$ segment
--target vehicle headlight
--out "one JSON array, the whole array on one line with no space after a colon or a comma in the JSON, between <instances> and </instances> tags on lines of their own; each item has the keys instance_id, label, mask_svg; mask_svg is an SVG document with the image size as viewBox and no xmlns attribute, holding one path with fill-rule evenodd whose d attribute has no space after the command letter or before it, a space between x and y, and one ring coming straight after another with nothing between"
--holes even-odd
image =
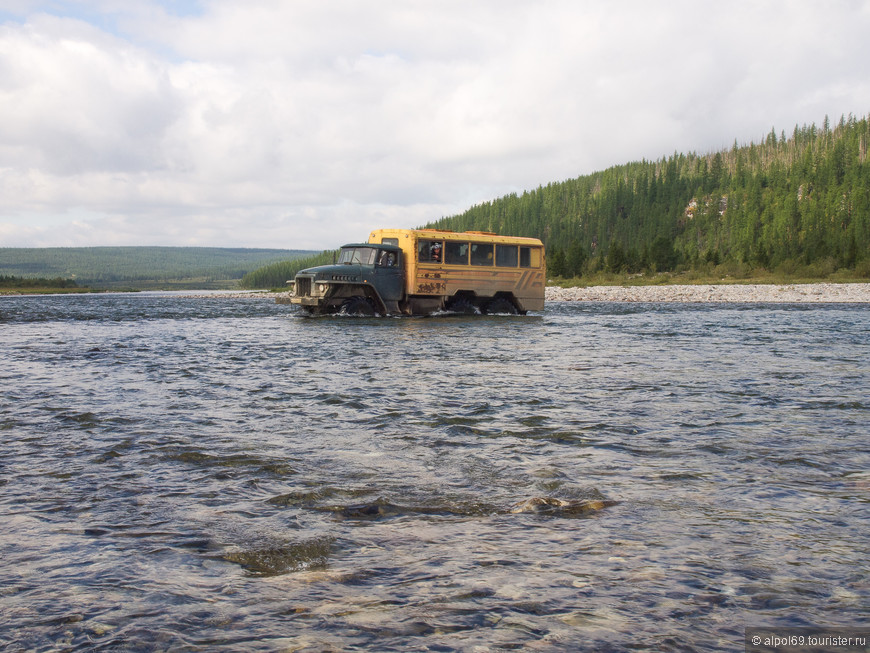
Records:
<instances>
[{"instance_id":1,"label":"vehicle headlight","mask_svg":"<svg viewBox=\"0 0 870 653\"><path fill-rule=\"evenodd\" d=\"M319 283L318 282L317 287L319 294L325 294L327 288L327 284L325 283Z\"/></svg>"}]
</instances>

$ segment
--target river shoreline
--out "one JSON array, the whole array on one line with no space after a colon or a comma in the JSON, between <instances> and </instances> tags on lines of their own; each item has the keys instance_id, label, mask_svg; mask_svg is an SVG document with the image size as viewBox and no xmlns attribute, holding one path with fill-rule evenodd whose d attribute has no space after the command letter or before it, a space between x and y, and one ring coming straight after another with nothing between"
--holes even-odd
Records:
<instances>
[{"instance_id":1,"label":"river shoreline","mask_svg":"<svg viewBox=\"0 0 870 653\"><path fill-rule=\"evenodd\" d=\"M544 299L549 302L635 302L660 303L870 303L870 283L813 283L809 284L758 284L611 286L568 287L547 286ZM239 296L263 297L262 293L240 293ZM289 298L289 293L275 293L276 298Z\"/></svg>"},{"instance_id":2,"label":"river shoreline","mask_svg":"<svg viewBox=\"0 0 870 653\"><path fill-rule=\"evenodd\" d=\"M870 283L811 283L807 284L733 284L699 285L611 286L567 287L547 286L544 299L548 302L624 302L657 303L810 303L814 304L859 303L870 303ZM266 291L233 291L177 292L171 294L192 298L228 297L244 299L249 298L271 298L283 303L289 303L289 292L274 293ZM0 293L5 296L23 296L28 293Z\"/></svg>"}]
</instances>

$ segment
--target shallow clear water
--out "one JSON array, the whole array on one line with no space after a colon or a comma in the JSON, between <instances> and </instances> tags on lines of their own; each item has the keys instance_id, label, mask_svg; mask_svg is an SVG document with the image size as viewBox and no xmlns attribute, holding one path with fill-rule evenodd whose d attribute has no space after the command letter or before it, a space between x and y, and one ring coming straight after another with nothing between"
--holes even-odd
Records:
<instances>
[{"instance_id":1,"label":"shallow clear water","mask_svg":"<svg viewBox=\"0 0 870 653\"><path fill-rule=\"evenodd\" d=\"M550 304L542 315L396 319L306 318L269 300L137 294L0 298L0 644L10 650L465 650L742 651L744 626L863 626L870 607L870 398L870 306L827 306Z\"/></svg>"}]
</instances>

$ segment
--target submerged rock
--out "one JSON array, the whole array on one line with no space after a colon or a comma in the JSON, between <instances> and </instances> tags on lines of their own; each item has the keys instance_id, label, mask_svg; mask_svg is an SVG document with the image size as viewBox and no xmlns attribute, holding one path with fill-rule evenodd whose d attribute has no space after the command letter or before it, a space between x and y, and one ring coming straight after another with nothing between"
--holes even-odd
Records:
<instances>
[{"instance_id":1,"label":"submerged rock","mask_svg":"<svg viewBox=\"0 0 870 653\"><path fill-rule=\"evenodd\" d=\"M572 501L551 497L534 497L513 505L509 512L514 514L527 513L549 514L567 516L577 516L597 512L618 502L602 499L588 499L577 501Z\"/></svg>"},{"instance_id":2,"label":"submerged rock","mask_svg":"<svg viewBox=\"0 0 870 653\"><path fill-rule=\"evenodd\" d=\"M296 571L311 569L321 569L325 567L334 541L333 537L321 537L299 542L278 544L269 547L230 551L220 555L223 559L240 565L253 575L262 576L273 576Z\"/></svg>"},{"instance_id":3,"label":"submerged rock","mask_svg":"<svg viewBox=\"0 0 870 653\"><path fill-rule=\"evenodd\" d=\"M398 505L382 499L367 503L343 506L339 505L317 507L313 509L323 512L330 512L340 519L363 520L373 520L414 515L422 515L468 517L497 514L512 514L533 513L567 517L580 516L596 512L613 505L618 502L605 499L596 492L593 496L572 500L549 497L534 497L515 504L506 509L484 504L439 506L435 505Z\"/></svg>"},{"instance_id":4,"label":"submerged rock","mask_svg":"<svg viewBox=\"0 0 870 653\"><path fill-rule=\"evenodd\" d=\"M462 513L452 509L436 506L397 505L383 499L378 499L374 502L342 506L330 506L315 508L323 512L331 512L340 518L351 519L371 519L397 517L416 514L431 515L454 515Z\"/></svg>"}]
</instances>

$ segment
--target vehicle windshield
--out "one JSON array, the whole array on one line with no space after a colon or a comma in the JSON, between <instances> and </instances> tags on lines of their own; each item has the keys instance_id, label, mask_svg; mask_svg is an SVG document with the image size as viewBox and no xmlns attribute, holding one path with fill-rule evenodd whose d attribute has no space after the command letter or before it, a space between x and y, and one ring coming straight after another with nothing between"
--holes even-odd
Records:
<instances>
[{"instance_id":1,"label":"vehicle windshield","mask_svg":"<svg viewBox=\"0 0 870 653\"><path fill-rule=\"evenodd\" d=\"M377 265L384 267L394 267L398 265L398 256L397 252L385 249L361 246L355 247L342 247L338 261L339 264Z\"/></svg>"},{"instance_id":2,"label":"vehicle windshield","mask_svg":"<svg viewBox=\"0 0 870 653\"><path fill-rule=\"evenodd\" d=\"M376 248L366 247L346 247L341 249L340 255L338 261L339 264L349 264L372 265L375 263L377 252Z\"/></svg>"}]
</instances>

